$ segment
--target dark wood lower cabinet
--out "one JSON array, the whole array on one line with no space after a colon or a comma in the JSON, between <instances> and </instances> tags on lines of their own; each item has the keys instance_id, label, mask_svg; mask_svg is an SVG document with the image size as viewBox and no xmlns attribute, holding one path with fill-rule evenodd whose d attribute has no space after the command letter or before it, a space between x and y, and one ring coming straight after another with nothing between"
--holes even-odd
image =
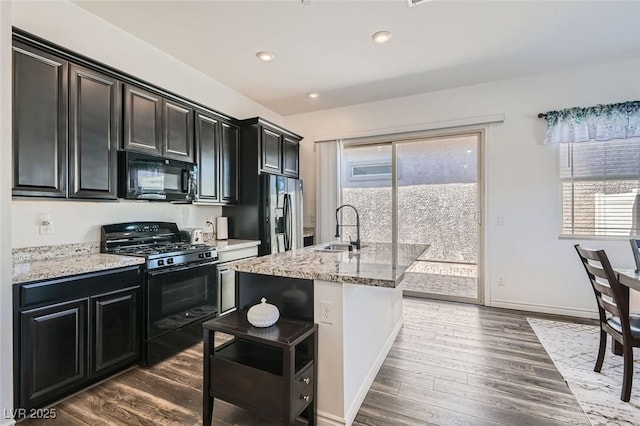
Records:
<instances>
[{"instance_id":1,"label":"dark wood lower cabinet","mask_svg":"<svg viewBox=\"0 0 640 426\"><path fill-rule=\"evenodd\" d=\"M138 266L47 281L14 285L14 376L15 408L29 409L43 407L140 361L140 306L141 272Z\"/></svg>"},{"instance_id":2,"label":"dark wood lower cabinet","mask_svg":"<svg viewBox=\"0 0 640 426\"><path fill-rule=\"evenodd\" d=\"M87 317L88 299L82 299L47 307L21 312L21 372L21 399L23 408L30 408L64 395L68 389L87 380L88 372L86 360L87 338Z\"/></svg>"},{"instance_id":3,"label":"dark wood lower cabinet","mask_svg":"<svg viewBox=\"0 0 640 426\"><path fill-rule=\"evenodd\" d=\"M93 311L92 316L93 341L92 372L97 374L104 373L113 368L137 359L140 353L140 345L138 319L137 288L92 298Z\"/></svg>"}]
</instances>

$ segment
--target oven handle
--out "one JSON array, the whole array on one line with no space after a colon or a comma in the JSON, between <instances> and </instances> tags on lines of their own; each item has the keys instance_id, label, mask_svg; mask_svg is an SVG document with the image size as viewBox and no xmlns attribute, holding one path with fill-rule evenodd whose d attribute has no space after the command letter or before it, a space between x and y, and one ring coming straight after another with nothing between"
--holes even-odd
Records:
<instances>
[{"instance_id":1,"label":"oven handle","mask_svg":"<svg viewBox=\"0 0 640 426\"><path fill-rule=\"evenodd\" d=\"M173 272L177 272L194 269L207 266L216 265L220 262L216 261L211 261L213 262L201 263L195 265L191 265L175 267L167 268L155 271L156 270L148 272L149 277L153 277Z\"/></svg>"}]
</instances>

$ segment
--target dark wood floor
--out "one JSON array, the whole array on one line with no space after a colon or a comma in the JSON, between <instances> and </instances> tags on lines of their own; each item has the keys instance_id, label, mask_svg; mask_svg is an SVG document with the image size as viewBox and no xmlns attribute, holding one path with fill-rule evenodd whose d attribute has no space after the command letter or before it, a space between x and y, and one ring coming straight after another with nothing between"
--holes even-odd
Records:
<instances>
[{"instance_id":1,"label":"dark wood floor","mask_svg":"<svg viewBox=\"0 0 640 426\"><path fill-rule=\"evenodd\" d=\"M519 425L544 425L589 424L588 420L521 313L469 305L405 298L405 324L382 367L355 420L355 425ZM150 369L136 368L56 405L58 419L45 421L28 420L20 424L99 425L125 424L130 425L201 425L202 347L197 345ZM224 402L216 400L213 425L258 425L269 424L265 420Z\"/></svg>"}]
</instances>

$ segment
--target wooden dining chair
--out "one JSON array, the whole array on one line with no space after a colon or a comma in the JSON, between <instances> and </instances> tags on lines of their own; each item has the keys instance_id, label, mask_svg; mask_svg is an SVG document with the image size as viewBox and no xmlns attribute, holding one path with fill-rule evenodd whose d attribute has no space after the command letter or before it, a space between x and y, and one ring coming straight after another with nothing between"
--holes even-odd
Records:
<instances>
[{"instance_id":1,"label":"wooden dining chair","mask_svg":"<svg viewBox=\"0 0 640 426\"><path fill-rule=\"evenodd\" d=\"M630 239L630 242L636 266L635 272L640 272L640 240L636 239Z\"/></svg>"},{"instance_id":2,"label":"wooden dining chair","mask_svg":"<svg viewBox=\"0 0 640 426\"><path fill-rule=\"evenodd\" d=\"M595 294L598 307L600 326L600 339L599 350L594 371L600 372L603 364L606 348L607 334L611 335L613 340L623 345L623 379L621 395L621 400L626 402L630 400L633 376L633 347L640 347L640 316L630 316L628 302L624 295L624 291L612 267L604 250L593 250L581 248L579 244L575 248L579 255L590 281Z\"/></svg>"}]
</instances>

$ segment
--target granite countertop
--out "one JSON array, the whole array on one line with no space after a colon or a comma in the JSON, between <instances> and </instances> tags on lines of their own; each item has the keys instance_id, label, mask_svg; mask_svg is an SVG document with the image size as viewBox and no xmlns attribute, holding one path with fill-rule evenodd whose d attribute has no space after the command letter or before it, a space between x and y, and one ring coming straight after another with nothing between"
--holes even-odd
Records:
<instances>
[{"instance_id":1,"label":"granite countertop","mask_svg":"<svg viewBox=\"0 0 640 426\"><path fill-rule=\"evenodd\" d=\"M403 280L405 270L430 246L426 245L397 244L397 260L393 260L393 245L389 243L365 243L359 253L346 252L317 252L313 249L324 247L326 243L297 250L264 256L245 260L231 265L231 269L242 272L307 279L314 279L335 282L394 288Z\"/></svg>"},{"instance_id":2,"label":"granite countertop","mask_svg":"<svg viewBox=\"0 0 640 426\"><path fill-rule=\"evenodd\" d=\"M17 248L12 249L13 260L12 283L15 284L52 279L86 273L144 264L146 260L142 257L125 256L100 253L100 242L87 242L85 243L78 243ZM248 248L259 245L261 241L232 239L226 240L220 240L210 239L205 243L216 246L219 251Z\"/></svg>"},{"instance_id":3,"label":"granite countertop","mask_svg":"<svg viewBox=\"0 0 640 426\"><path fill-rule=\"evenodd\" d=\"M13 263L13 284L51 279L80 274L143 264L146 260L142 257L123 256L97 253L92 253L75 256L62 257L40 260L35 260Z\"/></svg>"}]
</instances>

